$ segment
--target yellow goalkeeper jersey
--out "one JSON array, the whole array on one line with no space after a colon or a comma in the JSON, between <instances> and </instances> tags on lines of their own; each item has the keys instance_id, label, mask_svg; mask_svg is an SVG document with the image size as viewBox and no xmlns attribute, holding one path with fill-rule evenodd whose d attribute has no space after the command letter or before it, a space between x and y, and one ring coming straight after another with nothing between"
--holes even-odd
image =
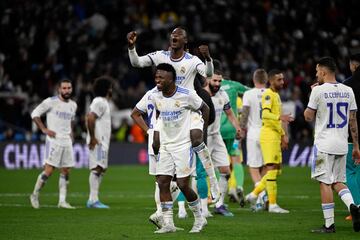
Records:
<instances>
[{"instance_id":1,"label":"yellow goalkeeper jersey","mask_svg":"<svg viewBox=\"0 0 360 240\"><path fill-rule=\"evenodd\" d=\"M262 127L260 133L260 140L280 140L280 138L284 133L281 122L280 118L281 112L281 101L280 97L278 93L273 91L273 90L269 88L265 90L262 96L262 101L261 99L262 107Z\"/></svg>"}]
</instances>

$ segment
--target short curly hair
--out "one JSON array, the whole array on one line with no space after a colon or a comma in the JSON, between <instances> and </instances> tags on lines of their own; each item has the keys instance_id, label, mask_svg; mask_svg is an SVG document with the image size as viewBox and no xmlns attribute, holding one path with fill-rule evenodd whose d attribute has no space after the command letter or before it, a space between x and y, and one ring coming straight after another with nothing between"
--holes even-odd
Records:
<instances>
[{"instance_id":1,"label":"short curly hair","mask_svg":"<svg viewBox=\"0 0 360 240\"><path fill-rule=\"evenodd\" d=\"M113 79L109 77L105 76L102 76L96 79L95 80L93 87L93 90L95 97L106 97L108 93L109 89L111 89L113 84Z\"/></svg>"}]
</instances>

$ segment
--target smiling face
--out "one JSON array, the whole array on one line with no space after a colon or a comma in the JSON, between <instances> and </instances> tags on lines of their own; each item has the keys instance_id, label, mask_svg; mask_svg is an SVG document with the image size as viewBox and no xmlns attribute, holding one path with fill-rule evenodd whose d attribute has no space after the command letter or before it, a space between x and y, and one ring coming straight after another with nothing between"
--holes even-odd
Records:
<instances>
[{"instance_id":1,"label":"smiling face","mask_svg":"<svg viewBox=\"0 0 360 240\"><path fill-rule=\"evenodd\" d=\"M184 49L184 47L187 42L187 34L185 30L181 28L175 28L172 32L170 36L170 45L171 49L175 50L180 49Z\"/></svg>"},{"instance_id":2,"label":"smiling face","mask_svg":"<svg viewBox=\"0 0 360 240\"><path fill-rule=\"evenodd\" d=\"M175 83L173 79L172 73L164 70L157 70L155 74L155 82L158 90L166 93L167 92L168 92Z\"/></svg>"}]
</instances>

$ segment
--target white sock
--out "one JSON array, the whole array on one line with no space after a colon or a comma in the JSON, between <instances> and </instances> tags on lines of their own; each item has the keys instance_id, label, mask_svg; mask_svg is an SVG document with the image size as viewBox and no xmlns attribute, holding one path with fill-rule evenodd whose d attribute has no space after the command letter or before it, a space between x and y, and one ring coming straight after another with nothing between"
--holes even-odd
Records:
<instances>
[{"instance_id":1,"label":"white sock","mask_svg":"<svg viewBox=\"0 0 360 240\"><path fill-rule=\"evenodd\" d=\"M186 212L185 205L185 201L178 201L178 209L179 207L178 211L181 212Z\"/></svg>"},{"instance_id":2,"label":"white sock","mask_svg":"<svg viewBox=\"0 0 360 240\"><path fill-rule=\"evenodd\" d=\"M350 209L350 205L353 204L354 204L353 198L349 189L347 188L340 190L338 194L341 199L345 204L347 207L349 211Z\"/></svg>"},{"instance_id":3,"label":"white sock","mask_svg":"<svg viewBox=\"0 0 360 240\"><path fill-rule=\"evenodd\" d=\"M322 204L322 208L325 221L325 227L330 227L333 223L334 225L334 210L335 204L333 203L325 203L327 204Z\"/></svg>"},{"instance_id":4,"label":"white sock","mask_svg":"<svg viewBox=\"0 0 360 240\"><path fill-rule=\"evenodd\" d=\"M170 186L170 191L173 201L174 202L177 198L181 191L180 190L175 181L171 181Z\"/></svg>"},{"instance_id":5,"label":"white sock","mask_svg":"<svg viewBox=\"0 0 360 240\"><path fill-rule=\"evenodd\" d=\"M162 214L162 211L160 199L160 192L159 187L157 182L155 182L155 190L154 197L156 205L157 211L155 212Z\"/></svg>"},{"instance_id":6,"label":"white sock","mask_svg":"<svg viewBox=\"0 0 360 240\"><path fill-rule=\"evenodd\" d=\"M172 201L168 201L166 202L161 202L161 205L163 217L165 225L174 226L173 215L173 203Z\"/></svg>"},{"instance_id":7,"label":"white sock","mask_svg":"<svg viewBox=\"0 0 360 240\"><path fill-rule=\"evenodd\" d=\"M193 213L195 219L200 218L202 218L201 210L201 206L200 203L199 198L195 200L196 201L190 202L188 204L189 208Z\"/></svg>"},{"instance_id":8,"label":"white sock","mask_svg":"<svg viewBox=\"0 0 360 240\"><path fill-rule=\"evenodd\" d=\"M201 209L203 214L208 213L208 199L206 198L202 199L200 199L201 205Z\"/></svg>"},{"instance_id":9,"label":"white sock","mask_svg":"<svg viewBox=\"0 0 360 240\"><path fill-rule=\"evenodd\" d=\"M97 173L96 171L90 171L89 181L90 189L89 199L91 202L95 202L99 200L98 196L100 184L101 183L102 175Z\"/></svg>"},{"instance_id":10,"label":"white sock","mask_svg":"<svg viewBox=\"0 0 360 240\"><path fill-rule=\"evenodd\" d=\"M39 194L40 191L45 184L48 178L48 177L45 173L44 171L39 174L36 182L35 185L33 192L33 194Z\"/></svg>"},{"instance_id":11,"label":"white sock","mask_svg":"<svg viewBox=\"0 0 360 240\"><path fill-rule=\"evenodd\" d=\"M205 143L204 142L202 143L196 147L193 147L193 149L197 154L202 163L205 170L208 176L210 181L210 186L212 183L212 182L216 181L216 177L214 168L210 155L209 151Z\"/></svg>"},{"instance_id":12,"label":"white sock","mask_svg":"<svg viewBox=\"0 0 360 240\"><path fill-rule=\"evenodd\" d=\"M68 175L66 175L60 174L59 179L59 202L64 202L66 201L67 189L68 179Z\"/></svg>"},{"instance_id":13,"label":"white sock","mask_svg":"<svg viewBox=\"0 0 360 240\"><path fill-rule=\"evenodd\" d=\"M221 196L219 200L215 205L217 208L223 205L224 205L224 199L226 195L228 186L228 181L227 174L220 174L219 183L219 185Z\"/></svg>"}]
</instances>

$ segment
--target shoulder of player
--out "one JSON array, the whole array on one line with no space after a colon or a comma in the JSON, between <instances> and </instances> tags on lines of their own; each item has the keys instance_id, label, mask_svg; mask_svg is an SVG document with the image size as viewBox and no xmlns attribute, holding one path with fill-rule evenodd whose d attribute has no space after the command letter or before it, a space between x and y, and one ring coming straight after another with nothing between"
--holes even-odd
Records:
<instances>
[{"instance_id":1,"label":"shoulder of player","mask_svg":"<svg viewBox=\"0 0 360 240\"><path fill-rule=\"evenodd\" d=\"M196 94L195 90L186 88L185 87L177 86L176 93L180 94L189 95Z\"/></svg>"}]
</instances>

